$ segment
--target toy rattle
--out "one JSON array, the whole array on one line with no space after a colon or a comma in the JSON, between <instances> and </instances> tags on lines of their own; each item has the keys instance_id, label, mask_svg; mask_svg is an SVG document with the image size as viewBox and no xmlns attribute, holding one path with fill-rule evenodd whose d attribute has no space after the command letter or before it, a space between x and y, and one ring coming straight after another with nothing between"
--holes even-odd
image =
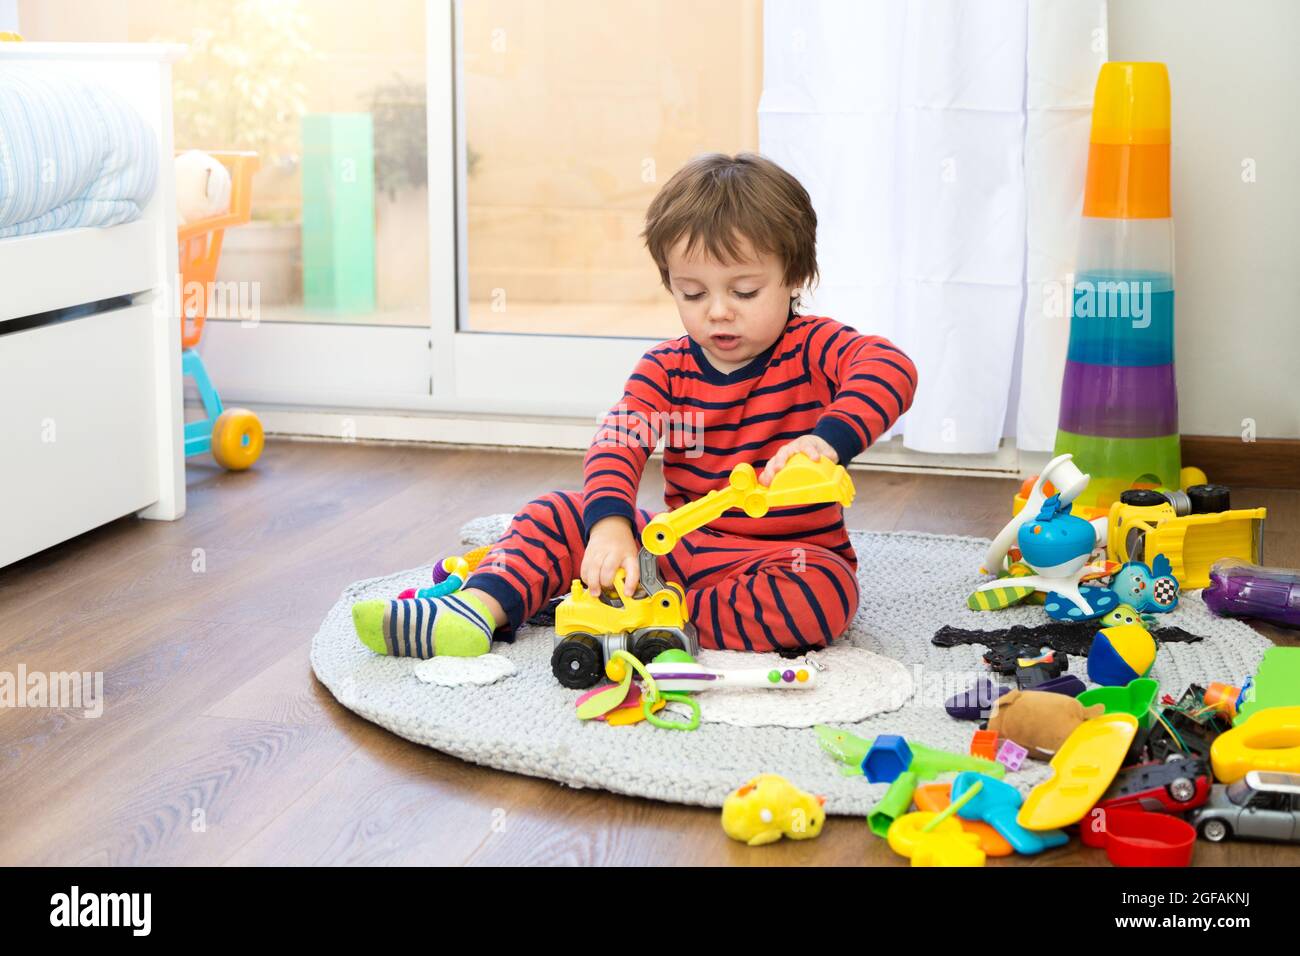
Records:
<instances>
[{"instance_id":1,"label":"toy rattle","mask_svg":"<svg viewBox=\"0 0 1300 956\"><path fill-rule=\"evenodd\" d=\"M662 691L696 692L712 689L810 689L816 686L816 671L806 665L792 661L792 666L766 669L756 668L725 670L711 668L692 661L684 653L669 651L660 656L645 668ZM686 660L666 659L671 655L674 659L679 655Z\"/></svg>"}]
</instances>

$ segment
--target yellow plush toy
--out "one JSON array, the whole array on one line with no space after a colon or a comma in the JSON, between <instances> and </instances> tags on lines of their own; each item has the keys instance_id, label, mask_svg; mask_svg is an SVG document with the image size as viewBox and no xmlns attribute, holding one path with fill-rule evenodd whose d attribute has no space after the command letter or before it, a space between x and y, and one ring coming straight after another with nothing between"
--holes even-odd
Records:
<instances>
[{"instance_id":1,"label":"yellow plush toy","mask_svg":"<svg viewBox=\"0 0 1300 956\"><path fill-rule=\"evenodd\" d=\"M761 774L728 795L722 807L722 824L724 831L730 838L755 846L775 842L784 836L797 840L814 838L820 835L825 819L824 798L803 792L778 774Z\"/></svg>"}]
</instances>

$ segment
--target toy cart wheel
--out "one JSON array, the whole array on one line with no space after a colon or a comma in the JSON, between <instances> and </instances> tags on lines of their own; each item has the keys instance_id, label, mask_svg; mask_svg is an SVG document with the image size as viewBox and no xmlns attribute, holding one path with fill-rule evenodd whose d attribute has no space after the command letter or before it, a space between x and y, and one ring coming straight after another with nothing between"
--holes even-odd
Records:
<instances>
[{"instance_id":1,"label":"toy cart wheel","mask_svg":"<svg viewBox=\"0 0 1300 956\"><path fill-rule=\"evenodd\" d=\"M1224 821L1216 819L1212 819L1203 823L1200 828L1200 835L1209 842L1216 843L1222 842L1231 835L1231 829Z\"/></svg>"},{"instance_id":2,"label":"toy cart wheel","mask_svg":"<svg viewBox=\"0 0 1300 956\"><path fill-rule=\"evenodd\" d=\"M1194 781L1185 777L1179 777L1167 785L1166 789L1170 797L1177 802L1186 803L1193 799L1196 793L1196 786Z\"/></svg>"},{"instance_id":3,"label":"toy cart wheel","mask_svg":"<svg viewBox=\"0 0 1300 956\"><path fill-rule=\"evenodd\" d=\"M224 410L214 423L211 440L211 452L217 463L228 470L239 471L246 470L257 461L264 448L264 435L261 423L255 414L247 409L233 408Z\"/></svg>"},{"instance_id":4,"label":"toy cart wheel","mask_svg":"<svg viewBox=\"0 0 1300 956\"><path fill-rule=\"evenodd\" d=\"M634 652L635 656L645 664L651 664L655 657L667 650L677 649L685 650L685 646L681 639L670 631L664 630L649 630L641 633L636 642Z\"/></svg>"},{"instance_id":5,"label":"toy cart wheel","mask_svg":"<svg viewBox=\"0 0 1300 956\"><path fill-rule=\"evenodd\" d=\"M603 671L603 654L600 643L594 637L584 634L576 634L566 637L553 651L551 664L553 674L559 683L571 689L584 689L592 687L601 679Z\"/></svg>"}]
</instances>

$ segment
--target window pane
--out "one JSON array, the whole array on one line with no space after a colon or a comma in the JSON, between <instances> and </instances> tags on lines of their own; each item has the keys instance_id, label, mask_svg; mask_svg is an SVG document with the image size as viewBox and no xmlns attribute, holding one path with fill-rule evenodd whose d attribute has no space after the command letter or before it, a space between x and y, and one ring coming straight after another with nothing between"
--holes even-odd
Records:
<instances>
[{"instance_id":1,"label":"window pane","mask_svg":"<svg viewBox=\"0 0 1300 956\"><path fill-rule=\"evenodd\" d=\"M459 318L465 330L667 338L682 334L676 311L639 236L646 208L659 186L693 155L758 149L757 107L761 89L761 0L656 0L652 3L572 0L464 0L462 24L469 313Z\"/></svg>"},{"instance_id":2,"label":"window pane","mask_svg":"<svg viewBox=\"0 0 1300 956\"><path fill-rule=\"evenodd\" d=\"M173 68L176 149L256 150L261 162L252 187L252 222L226 232L217 279L257 284L261 320L429 326L429 304L425 22L425 0L384 0L381 10L364 11L354 0L129 0L129 40L167 39L189 44L189 55Z\"/></svg>"}]
</instances>

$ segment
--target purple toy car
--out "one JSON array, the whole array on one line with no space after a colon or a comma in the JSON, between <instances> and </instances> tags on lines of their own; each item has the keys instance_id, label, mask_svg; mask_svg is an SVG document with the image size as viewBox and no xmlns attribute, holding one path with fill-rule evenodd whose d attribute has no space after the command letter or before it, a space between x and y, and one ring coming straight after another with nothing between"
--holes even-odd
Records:
<instances>
[{"instance_id":1,"label":"purple toy car","mask_svg":"<svg viewBox=\"0 0 1300 956\"><path fill-rule=\"evenodd\" d=\"M1300 571L1260 567L1235 558L1228 558L1215 562L1210 571L1211 584L1201 592L1204 601L1214 613L1227 616L1250 617L1293 628L1300 628Z\"/></svg>"}]
</instances>

